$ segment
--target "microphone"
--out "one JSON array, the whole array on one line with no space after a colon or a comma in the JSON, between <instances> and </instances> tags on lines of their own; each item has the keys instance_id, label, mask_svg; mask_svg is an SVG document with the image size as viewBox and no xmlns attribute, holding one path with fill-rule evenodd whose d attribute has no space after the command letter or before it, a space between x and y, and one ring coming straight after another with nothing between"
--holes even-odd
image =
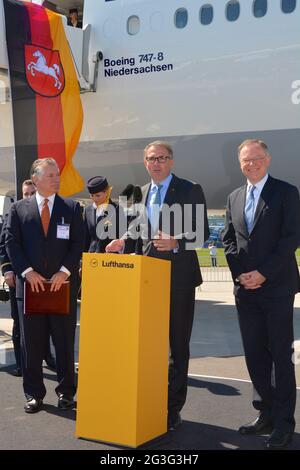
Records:
<instances>
[{"instance_id":1,"label":"microphone","mask_svg":"<svg viewBox=\"0 0 300 470\"><path fill-rule=\"evenodd\" d=\"M121 193L120 196L126 197L127 199L131 197L133 193L134 189L134 185L130 184L129 183Z\"/></svg>"},{"instance_id":2,"label":"microphone","mask_svg":"<svg viewBox=\"0 0 300 470\"><path fill-rule=\"evenodd\" d=\"M140 186L134 186L133 193L133 203L140 203L142 199L142 192Z\"/></svg>"}]
</instances>

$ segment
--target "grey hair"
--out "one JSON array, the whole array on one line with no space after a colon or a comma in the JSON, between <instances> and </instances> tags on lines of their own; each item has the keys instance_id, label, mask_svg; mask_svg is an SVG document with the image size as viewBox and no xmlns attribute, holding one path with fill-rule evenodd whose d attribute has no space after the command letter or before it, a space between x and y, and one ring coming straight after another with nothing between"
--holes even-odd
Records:
<instances>
[{"instance_id":1,"label":"grey hair","mask_svg":"<svg viewBox=\"0 0 300 470\"><path fill-rule=\"evenodd\" d=\"M35 175L40 175L44 166L49 165L55 166L58 170L59 172L59 169L56 161L55 160L55 159L48 157L44 157L46 158L41 158L34 161L31 167L30 174L31 178Z\"/></svg>"},{"instance_id":2,"label":"grey hair","mask_svg":"<svg viewBox=\"0 0 300 470\"><path fill-rule=\"evenodd\" d=\"M259 139L245 139L238 147L238 156L240 156L241 150L246 146L250 144L256 144L260 146L265 152L268 156L269 154L268 147L266 143L263 141Z\"/></svg>"},{"instance_id":3,"label":"grey hair","mask_svg":"<svg viewBox=\"0 0 300 470\"><path fill-rule=\"evenodd\" d=\"M173 160L173 151L171 145L166 141L162 141L158 140L147 144L147 145L144 150L144 157L146 157L147 152L150 147L163 147L167 150Z\"/></svg>"}]
</instances>

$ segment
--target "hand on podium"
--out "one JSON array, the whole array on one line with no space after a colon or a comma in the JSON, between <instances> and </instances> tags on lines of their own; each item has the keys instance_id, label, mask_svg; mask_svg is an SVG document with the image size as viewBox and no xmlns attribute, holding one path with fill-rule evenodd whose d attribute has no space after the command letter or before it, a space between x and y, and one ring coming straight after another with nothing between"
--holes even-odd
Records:
<instances>
[{"instance_id":1,"label":"hand on podium","mask_svg":"<svg viewBox=\"0 0 300 470\"><path fill-rule=\"evenodd\" d=\"M114 252L121 252L124 250L125 244L124 240L122 239L115 239L107 245L105 250L107 253Z\"/></svg>"}]
</instances>

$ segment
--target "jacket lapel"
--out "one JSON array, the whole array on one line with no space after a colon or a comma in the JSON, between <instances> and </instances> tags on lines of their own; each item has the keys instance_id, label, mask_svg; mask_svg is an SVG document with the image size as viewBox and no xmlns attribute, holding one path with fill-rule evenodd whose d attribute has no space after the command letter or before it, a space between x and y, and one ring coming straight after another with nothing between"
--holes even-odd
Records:
<instances>
[{"instance_id":1,"label":"jacket lapel","mask_svg":"<svg viewBox=\"0 0 300 470\"><path fill-rule=\"evenodd\" d=\"M61 208L61 203L62 201L60 197L56 194L54 200L54 202L50 219L49 230L48 228L47 238L52 235L55 239L57 235L56 232L57 228L57 224L61 224L63 221L63 212Z\"/></svg>"},{"instance_id":2,"label":"jacket lapel","mask_svg":"<svg viewBox=\"0 0 300 470\"><path fill-rule=\"evenodd\" d=\"M145 206L147 205L147 201L150 188L151 184L149 183L145 185L141 188L142 194L142 199L140 203L141 204Z\"/></svg>"},{"instance_id":3,"label":"jacket lapel","mask_svg":"<svg viewBox=\"0 0 300 470\"><path fill-rule=\"evenodd\" d=\"M178 179L173 173L172 178L172 180L171 180L167 191L165 196L164 203L165 204L169 206L172 206L176 201L176 187L178 180Z\"/></svg>"},{"instance_id":4,"label":"jacket lapel","mask_svg":"<svg viewBox=\"0 0 300 470\"><path fill-rule=\"evenodd\" d=\"M238 223L240 227L242 233L244 233L247 237L248 235L248 231L245 219L244 209L245 207L246 193L247 185L243 185L245 186L241 187L236 199L238 219Z\"/></svg>"},{"instance_id":5,"label":"jacket lapel","mask_svg":"<svg viewBox=\"0 0 300 470\"><path fill-rule=\"evenodd\" d=\"M264 186L259 199L255 213L254 218L253 228L252 231L254 230L255 226L256 225L265 206L271 192L272 186L272 179L269 175L268 178Z\"/></svg>"},{"instance_id":6,"label":"jacket lapel","mask_svg":"<svg viewBox=\"0 0 300 470\"><path fill-rule=\"evenodd\" d=\"M37 202L36 197L37 196L33 196L29 199L27 199L26 204L28 204L28 211L32 216L36 224L39 228L41 232L42 236L45 236L41 221L41 219Z\"/></svg>"},{"instance_id":7,"label":"jacket lapel","mask_svg":"<svg viewBox=\"0 0 300 470\"><path fill-rule=\"evenodd\" d=\"M148 234L148 236L151 232L151 226L149 218L148 220L147 203L148 197L151 185L152 184L148 183L141 188L142 194L142 199L140 203L143 208L143 213L141 214L140 225L142 232L145 236L146 231Z\"/></svg>"}]
</instances>

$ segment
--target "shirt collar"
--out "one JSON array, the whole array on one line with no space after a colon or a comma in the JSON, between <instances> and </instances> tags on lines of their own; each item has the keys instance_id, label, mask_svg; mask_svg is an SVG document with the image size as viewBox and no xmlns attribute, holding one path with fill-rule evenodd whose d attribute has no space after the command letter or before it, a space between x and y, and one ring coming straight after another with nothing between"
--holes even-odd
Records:
<instances>
[{"instance_id":1,"label":"shirt collar","mask_svg":"<svg viewBox=\"0 0 300 470\"><path fill-rule=\"evenodd\" d=\"M37 193L35 193L38 206L39 206L43 203L46 198L38 193L38 191L35 192ZM55 192L53 195L47 197L48 201L49 201L50 205L52 205L54 204L55 194L56 196Z\"/></svg>"},{"instance_id":2,"label":"shirt collar","mask_svg":"<svg viewBox=\"0 0 300 470\"><path fill-rule=\"evenodd\" d=\"M105 211L104 208L103 204L100 204L98 207L93 201L93 207L96 212L96 216L98 217L104 214Z\"/></svg>"},{"instance_id":3,"label":"shirt collar","mask_svg":"<svg viewBox=\"0 0 300 470\"><path fill-rule=\"evenodd\" d=\"M268 172L261 180L253 185L248 179L247 182L247 192L249 191L250 187L255 186L255 187L258 191L259 194L262 190L268 178Z\"/></svg>"},{"instance_id":4,"label":"shirt collar","mask_svg":"<svg viewBox=\"0 0 300 470\"><path fill-rule=\"evenodd\" d=\"M164 180L158 183L155 183L152 179L151 182L151 191L157 188L159 185L163 187L163 189L169 188L168 187L172 179L173 175L170 173Z\"/></svg>"}]
</instances>

